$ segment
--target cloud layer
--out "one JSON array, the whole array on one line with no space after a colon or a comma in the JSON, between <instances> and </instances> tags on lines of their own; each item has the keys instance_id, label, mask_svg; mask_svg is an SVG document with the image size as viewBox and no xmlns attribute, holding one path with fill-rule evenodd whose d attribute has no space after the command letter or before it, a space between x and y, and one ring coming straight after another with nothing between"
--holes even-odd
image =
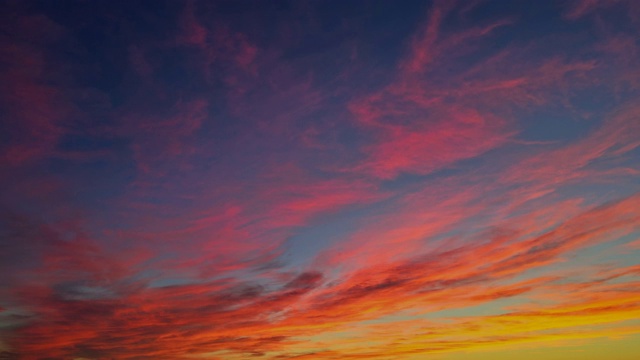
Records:
<instances>
[{"instance_id":1,"label":"cloud layer","mask_svg":"<svg viewBox=\"0 0 640 360\"><path fill-rule=\"evenodd\" d=\"M599 341L620 351L620 359L631 360L640 322L640 245L640 87L639 8L635 1L447 2L408 2L400 7L386 2L185 2L153 3L69 2L63 6L42 3L4 2L0 7L0 218L0 359L422 359L430 353L446 359L478 358L533 347L559 352Z\"/></svg>"}]
</instances>

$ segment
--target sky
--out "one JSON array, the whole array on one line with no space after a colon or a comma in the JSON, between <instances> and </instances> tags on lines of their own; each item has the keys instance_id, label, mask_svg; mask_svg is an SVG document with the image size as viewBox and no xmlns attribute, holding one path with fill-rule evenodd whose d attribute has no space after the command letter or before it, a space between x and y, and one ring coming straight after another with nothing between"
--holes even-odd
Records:
<instances>
[{"instance_id":1,"label":"sky","mask_svg":"<svg viewBox=\"0 0 640 360\"><path fill-rule=\"evenodd\" d=\"M640 355L640 0L295 1L63 0L0 0L0 359L92 359L437 360L532 359L635 360Z\"/></svg>"}]
</instances>

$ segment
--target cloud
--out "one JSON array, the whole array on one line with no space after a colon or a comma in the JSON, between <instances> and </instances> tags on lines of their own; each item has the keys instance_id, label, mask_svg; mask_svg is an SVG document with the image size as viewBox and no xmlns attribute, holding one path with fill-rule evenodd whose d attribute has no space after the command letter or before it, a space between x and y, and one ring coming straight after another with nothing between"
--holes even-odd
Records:
<instances>
[{"instance_id":1,"label":"cloud","mask_svg":"<svg viewBox=\"0 0 640 360\"><path fill-rule=\"evenodd\" d=\"M437 1L428 6L388 7L373 3L334 6L256 2L241 8L233 4L192 1L181 4L123 4L89 9L81 5L58 8L12 5L1 35L2 120L0 186L0 357L52 358L182 359L197 356L224 359L388 359L531 346L634 334L640 309L636 295L638 266L633 259L640 224L637 155L639 144L638 73L633 14L615 17L617 10L636 8L623 2L575 2L562 8L530 3L522 9L488 2ZM550 7L549 29L539 26L539 12Z\"/></svg>"},{"instance_id":2,"label":"cloud","mask_svg":"<svg viewBox=\"0 0 640 360\"><path fill-rule=\"evenodd\" d=\"M64 124L74 111L66 90L49 84L54 76L50 75L61 71L60 66L52 60L54 46L64 46L62 39L65 29L42 14L29 16L9 18L4 21L3 41L0 50L0 60L4 65L0 75L3 86L2 111L6 116L5 129L7 136L2 148L2 165L14 165L39 160L50 155L64 131ZM18 38L15 34L23 34Z\"/></svg>"}]
</instances>

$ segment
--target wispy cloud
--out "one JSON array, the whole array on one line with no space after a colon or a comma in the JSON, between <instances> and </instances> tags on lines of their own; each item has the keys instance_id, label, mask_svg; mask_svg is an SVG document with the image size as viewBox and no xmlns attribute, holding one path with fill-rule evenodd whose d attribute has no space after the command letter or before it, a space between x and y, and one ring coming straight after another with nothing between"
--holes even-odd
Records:
<instances>
[{"instance_id":1,"label":"wispy cloud","mask_svg":"<svg viewBox=\"0 0 640 360\"><path fill-rule=\"evenodd\" d=\"M640 54L637 44L637 6L631 1L539 2L514 6L496 1L414 3L401 6L365 1L349 4L251 2L242 7L232 3L189 1L181 3L97 5L69 4L56 9L40 4L3 3L0 44L0 160L0 358L235 359L375 359L474 356L482 351L555 346L637 334L640 311L637 258L640 211L638 179Z\"/></svg>"}]
</instances>

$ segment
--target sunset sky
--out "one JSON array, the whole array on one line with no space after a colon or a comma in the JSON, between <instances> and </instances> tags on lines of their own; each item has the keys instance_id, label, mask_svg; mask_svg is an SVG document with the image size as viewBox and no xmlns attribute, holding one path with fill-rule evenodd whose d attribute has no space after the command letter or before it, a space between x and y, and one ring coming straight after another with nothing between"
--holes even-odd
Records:
<instances>
[{"instance_id":1,"label":"sunset sky","mask_svg":"<svg viewBox=\"0 0 640 360\"><path fill-rule=\"evenodd\" d=\"M640 358L640 0L442 0L183 1L177 0L0 0L0 359L71 360L117 359L410 360L636 360Z\"/></svg>"}]
</instances>

